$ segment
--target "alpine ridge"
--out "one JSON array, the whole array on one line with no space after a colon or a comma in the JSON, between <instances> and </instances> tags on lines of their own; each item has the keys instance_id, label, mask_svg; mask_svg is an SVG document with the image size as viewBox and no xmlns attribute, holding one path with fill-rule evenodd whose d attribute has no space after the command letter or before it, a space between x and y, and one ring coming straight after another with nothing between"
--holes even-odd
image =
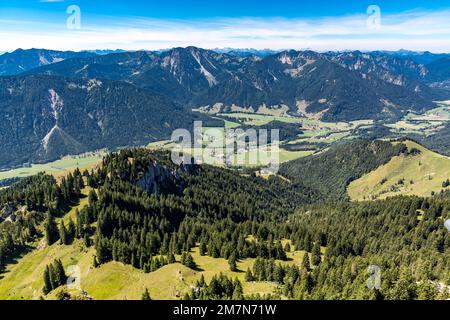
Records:
<instances>
[{"instance_id":1,"label":"alpine ridge","mask_svg":"<svg viewBox=\"0 0 450 320\"><path fill-rule=\"evenodd\" d=\"M359 52L343 53L319 53L311 51L285 51L265 56L249 55L245 56L223 53L192 47L174 49L158 53L145 51L129 52L82 58L76 58L31 70L29 74L43 74L82 78L95 78L127 81L139 87L149 89L165 95L190 108L201 108L207 111L249 111L256 112L261 108L281 109L288 113L298 115L308 114L329 121L347 121L363 119L394 119L400 117L410 110L421 112L436 106L433 101L447 99L449 93L430 85L431 72L424 66L407 57L395 57L379 54L364 54Z\"/></svg>"}]
</instances>

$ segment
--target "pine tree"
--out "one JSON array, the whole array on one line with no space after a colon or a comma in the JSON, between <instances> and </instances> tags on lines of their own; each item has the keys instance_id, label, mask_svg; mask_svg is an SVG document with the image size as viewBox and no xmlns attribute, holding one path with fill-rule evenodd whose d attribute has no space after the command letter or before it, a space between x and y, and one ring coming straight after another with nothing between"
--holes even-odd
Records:
<instances>
[{"instance_id":1,"label":"pine tree","mask_svg":"<svg viewBox=\"0 0 450 320\"><path fill-rule=\"evenodd\" d=\"M109 251L107 239L97 236L96 239L96 244L97 260L99 264L102 264L107 262L111 260L110 249Z\"/></svg>"},{"instance_id":2,"label":"pine tree","mask_svg":"<svg viewBox=\"0 0 450 320\"><path fill-rule=\"evenodd\" d=\"M195 269L196 268L196 264L191 254L187 254L186 256L184 265L191 269Z\"/></svg>"},{"instance_id":3,"label":"pine tree","mask_svg":"<svg viewBox=\"0 0 450 320\"><path fill-rule=\"evenodd\" d=\"M206 283L203 273L200 278L197 282L197 287L201 288L202 287L206 287Z\"/></svg>"},{"instance_id":4,"label":"pine tree","mask_svg":"<svg viewBox=\"0 0 450 320\"><path fill-rule=\"evenodd\" d=\"M142 295L141 300L145 300L149 301L152 300L150 296L150 294L147 288L145 288L145 290Z\"/></svg>"},{"instance_id":5,"label":"pine tree","mask_svg":"<svg viewBox=\"0 0 450 320\"><path fill-rule=\"evenodd\" d=\"M237 280L236 280L232 297L232 300L243 300L243 289L241 283Z\"/></svg>"},{"instance_id":6,"label":"pine tree","mask_svg":"<svg viewBox=\"0 0 450 320\"><path fill-rule=\"evenodd\" d=\"M182 300L183 300L187 301L192 300L189 294L190 293L185 293Z\"/></svg>"},{"instance_id":7,"label":"pine tree","mask_svg":"<svg viewBox=\"0 0 450 320\"><path fill-rule=\"evenodd\" d=\"M67 229L67 233L70 240L73 240L75 236L76 232L76 227L74 221L73 222L72 217L69 217L69 221Z\"/></svg>"},{"instance_id":8,"label":"pine tree","mask_svg":"<svg viewBox=\"0 0 450 320\"><path fill-rule=\"evenodd\" d=\"M202 257L203 256L206 254L207 250L207 246L205 242L203 241L201 241L199 247L199 253Z\"/></svg>"},{"instance_id":9,"label":"pine tree","mask_svg":"<svg viewBox=\"0 0 450 320\"><path fill-rule=\"evenodd\" d=\"M53 262L54 267L55 283L57 287L62 285L65 284L65 283L67 279L61 260L58 259Z\"/></svg>"},{"instance_id":10,"label":"pine tree","mask_svg":"<svg viewBox=\"0 0 450 320\"><path fill-rule=\"evenodd\" d=\"M320 264L321 260L320 244L317 242L316 242L313 247L312 252L312 261L311 261L314 266L316 266Z\"/></svg>"},{"instance_id":11,"label":"pine tree","mask_svg":"<svg viewBox=\"0 0 450 320\"><path fill-rule=\"evenodd\" d=\"M169 247L170 243L169 236L167 233L165 233L163 239L163 241L161 245L160 252L161 255L166 255L168 254L170 249Z\"/></svg>"},{"instance_id":12,"label":"pine tree","mask_svg":"<svg viewBox=\"0 0 450 320\"><path fill-rule=\"evenodd\" d=\"M168 257L168 263L171 264L175 263L176 261L175 255L171 252Z\"/></svg>"},{"instance_id":13,"label":"pine tree","mask_svg":"<svg viewBox=\"0 0 450 320\"><path fill-rule=\"evenodd\" d=\"M93 206L98 200L98 198L96 192L94 190L90 190L89 194L88 195L88 201L90 206Z\"/></svg>"},{"instance_id":14,"label":"pine tree","mask_svg":"<svg viewBox=\"0 0 450 320\"><path fill-rule=\"evenodd\" d=\"M56 272L55 267L53 263L52 262L49 266L48 264L49 271L50 285L51 283L52 290L56 289L59 285Z\"/></svg>"},{"instance_id":15,"label":"pine tree","mask_svg":"<svg viewBox=\"0 0 450 320\"><path fill-rule=\"evenodd\" d=\"M309 255L306 251L305 253L302 261L302 266L306 271L310 271L311 269L309 257Z\"/></svg>"},{"instance_id":16,"label":"pine tree","mask_svg":"<svg viewBox=\"0 0 450 320\"><path fill-rule=\"evenodd\" d=\"M285 252L281 243L282 242L277 242L275 246L275 252L276 250L275 258L279 260L285 260L287 259L286 252Z\"/></svg>"},{"instance_id":17,"label":"pine tree","mask_svg":"<svg viewBox=\"0 0 450 320\"><path fill-rule=\"evenodd\" d=\"M159 270L157 269L161 268L162 264L160 258L156 257L155 259L154 257L154 270Z\"/></svg>"},{"instance_id":18,"label":"pine tree","mask_svg":"<svg viewBox=\"0 0 450 320\"><path fill-rule=\"evenodd\" d=\"M52 292L52 285L50 277L50 271L48 266L46 266L44 273L44 286L43 290L44 294L48 294L51 290Z\"/></svg>"},{"instance_id":19,"label":"pine tree","mask_svg":"<svg viewBox=\"0 0 450 320\"><path fill-rule=\"evenodd\" d=\"M249 267L246 272L245 279L248 282L250 282L254 281L254 278L252 273Z\"/></svg>"},{"instance_id":20,"label":"pine tree","mask_svg":"<svg viewBox=\"0 0 450 320\"><path fill-rule=\"evenodd\" d=\"M68 233L63 221L64 220L61 220L59 230L59 235L61 244L66 245L68 244Z\"/></svg>"},{"instance_id":21,"label":"pine tree","mask_svg":"<svg viewBox=\"0 0 450 320\"><path fill-rule=\"evenodd\" d=\"M186 259L187 255L186 252L183 252L181 255L180 262L182 265L186 265Z\"/></svg>"},{"instance_id":22,"label":"pine tree","mask_svg":"<svg viewBox=\"0 0 450 320\"><path fill-rule=\"evenodd\" d=\"M273 273L273 280L279 283L282 283L284 278L284 271L281 265L277 265L274 270Z\"/></svg>"},{"instance_id":23,"label":"pine tree","mask_svg":"<svg viewBox=\"0 0 450 320\"><path fill-rule=\"evenodd\" d=\"M230 269L232 272L236 272L237 271L236 256L234 252L230 255L230 256L228 260L228 262Z\"/></svg>"},{"instance_id":24,"label":"pine tree","mask_svg":"<svg viewBox=\"0 0 450 320\"><path fill-rule=\"evenodd\" d=\"M89 248L91 245L91 241L88 233L86 232L84 235L83 239L84 241L84 245L87 247L85 248Z\"/></svg>"},{"instance_id":25,"label":"pine tree","mask_svg":"<svg viewBox=\"0 0 450 320\"><path fill-rule=\"evenodd\" d=\"M78 209L75 209L76 223L76 228L75 237L79 239L83 237L83 225L80 213L79 213Z\"/></svg>"},{"instance_id":26,"label":"pine tree","mask_svg":"<svg viewBox=\"0 0 450 320\"><path fill-rule=\"evenodd\" d=\"M58 230L54 217L50 214L48 214L46 219L44 229L45 227L46 239L47 245L51 245L57 241L58 239Z\"/></svg>"}]
</instances>

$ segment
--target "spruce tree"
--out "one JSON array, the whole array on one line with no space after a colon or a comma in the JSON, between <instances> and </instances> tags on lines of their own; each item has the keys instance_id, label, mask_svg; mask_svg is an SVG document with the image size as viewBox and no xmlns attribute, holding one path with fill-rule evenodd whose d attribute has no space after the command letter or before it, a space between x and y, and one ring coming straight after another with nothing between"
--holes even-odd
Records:
<instances>
[{"instance_id":1,"label":"spruce tree","mask_svg":"<svg viewBox=\"0 0 450 320\"><path fill-rule=\"evenodd\" d=\"M88 233L86 232L85 231L83 239L84 243L84 245L87 247L85 248L89 248L91 245L91 241Z\"/></svg>"},{"instance_id":2,"label":"spruce tree","mask_svg":"<svg viewBox=\"0 0 450 320\"><path fill-rule=\"evenodd\" d=\"M176 261L175 255L171 252L168 257L168 263L171 264L175 263Z\"/></svg>"},{"instance_id":3,"label":"spruce tree","mask_svg":"<svg viewBox=\"0 0 450 320\"><path fill-rule=\"evenodd\" d=\"M52 287L53 287L51 282L50 275L50 270L48 265L47 265L44 272L44 286L43 290L44 294L48 294L51 290L52 292Z\"/></svg>"},{"instance_id":4,"label":"spruce tree","mask_svg":"<svg viewBox=\"0 0 450 320\"><path fill-rule=\"evenodd\" d=\"M47 245L51 245L57 241L59 232L54 218L49 212L47 216L44 227L45 229L46 239Z\"/></svg>"},{"instance_id":5,"label":"spruce tree","mask_svg":"<svg viewBox=\"0 0 450 320\"><path fill-rule=\"evenodd\" d=\"M234 288L233 294L232 296L232 300L242 300L244 299L243 294L243 289L241 283L238 281L236 281Z\"/></svg>"},{"instance_id":6,"label":"spruce tree","mask_svg":"<svg viewBox=\"0 0 450 320\"><path fill-rule=\"evenodd\" d=\"M81 239L83 236L83 225L80 213L79 213L78 209L75 209L76 222L75 235L76 238Z\"/></svg>"},{"instance_id":7,"label":"spruce tree","mask_svg":"<svg viewBox=\"0 0 450 320\"><path fill-rule=\"evenodd\" d=\"M90 206L93 206L98 200L98 198L96 192L94 190L90 190L88 196L88 202Z\"/></svg>"},{"instance_id":8,"label":"spruce tree","mask_svg":"<svg viewBox=\"0 0 450 320\"><path fill-rule=\"evenodd\" d=\"M250 282L254 281L254 278L252 273L249 267L246 272L245 279L248 282Z\"/></svg>"},{"instance_id":9,"label":"spruce tree","mask_svg":"<svg viewBox=\"0 0 450 320\"><path fill-rule=\"evenodd\" d=\"M68 243L68 233L63 221L64 220L61 220L59 230L60 243L64 245L67 245Z\"/></svg>"},{"instance_id":10,"label":"spruce tree","mask_svg":"<svg viewBox=\"0 0 450 320\"><path fill-rule=\"evenodd\" d=\"M235 272L237 271L236 256L234 252L230 255L230 256L228 260L228 263L231 271Z\"/></svg>"},{"instance_id":11,"label":"spruce tree","mask_svg":"<svg viewBox=\"0 0 450 320\"><path fill-rule=\"evenodd\" d=\"M66 284L65 283L67 279L61 260L57 259L58 260L55 260L53 264L54 272L55 280L54 278L55 284L58 287L64 284Z\"/></svg>"},{"instance_id":12,"label":"spruce tree","mask_svg":"<svg viewBox=\"0 0 450 320\"><path fill-rule=\"evenodd\" d=\"M203 256L206 254L207 250L207 246L205 242L203 241L201 241L199 247L199 253L202 257Z\"/></svg>"},{"instance_id":13,"label":"spruce tree","mask_svg":"<svg viewBox=\"0 0 450 320\"><path fill-rule=\"evenodd\" d=\"M69 217L69 222L67 228L67 233L70 240L70 241L74 239L76 232L76 227L74 221L73 222L72 217Z\"/></svg>"},{"instance_id":14,"label":"spruce tree","mask_svg":"<svg viewBox=\"0 0 450 320\"><path fill-rule=\"evenodd\" d=\"M302 267L307 271L310 271L311 269L309 257L309 255L306 251L303 257L302 263Z\"/></svg>"},{"instance_id":15,"label":"spruce tree","mask_svg":"<svg viewBox=\"0 0 450 320\"><path fill-rule=\"evenodd\" d=\"M311 261L314 266L316 266L320 264L321 260L320 244L317 242L316 242L313 247L312 252L312 261Z\"/></svg>"},{"instance_id":16,"label":"spruce tree","mask_svg":"<svg viewBox=\"0 0 450 320\"><path fill-rule=\"evenodd\" d=\"M196 268L196 264L191 254L187 254L186 256L184 265L191 269L195 269Z\"/></svg>"},{"instance_id":17,"label":"spruce tree","mask_svg":"<svg viewBox=\"0 0 450 320\"><path fill-rule=\"evenodd\" d=\"M145 288L145 290L142 295L141 300L145 300L149 301L152 300L150 296L150 294L147 288Z\"/></svg>"},{"instance_id":18,"label":"spruce tree","mask_svg":"<svg viewBox=\"0 0 450 320\"><path fill-rule=\"evenodd\" d=\"M58 275L55 269L54 263L50 263L52 264L48 265L49 269L49 273L50 283L53 291L55 289L59 286L59 282Z\"/></svg>"}]
</instances>

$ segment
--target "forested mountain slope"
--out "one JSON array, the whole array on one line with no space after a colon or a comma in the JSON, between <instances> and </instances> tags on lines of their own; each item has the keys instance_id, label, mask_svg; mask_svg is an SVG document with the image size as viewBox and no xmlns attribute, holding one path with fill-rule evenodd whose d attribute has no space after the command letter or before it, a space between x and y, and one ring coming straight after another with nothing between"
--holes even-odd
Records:
<instances>
[{"instance_id":1,"label":"forested mountain slope","mask_svg":"<svg viewBox=\"0 0 450 320\"><path fill-rule=\"evenodd\" d=\"M163 96L136 87L127 83L93 79L70 79L52 76L32 75L24 76L0 77L0 142L2 149L0 156L0 168L22 164L27 162L48 161L69 154L77 154L106 147L111 148L146 144L150 142L169 138L174 130L180 128L190 128L196 116Z\"/></svg>"},{"instance_id":2,"label":"forested mountain slope","mask_svg":"<svg viewBox=\"0 0 450 320\"><path fill-rule=\"evenodd\" d=\"M349 183L367 173L390 161L392 157L408 152L407 147L401 143L396 145L386 141L378 141L356 140L338 144L327 150L321 153L304 158L299 159L283 164L280 168L280 174L297 183L305 185L320 192L324 198L331 199L347 199L347 187Z\"/></svg>"},{"instance_id":3,"label":"forested mountain slope","mask_svg":"<svg viewBox=\"0 0 450 320\"><path fill-rule=\"evenodd\" d=\"M8 266L9 259L25 245L46 236L37 249L23 258L29 263L42 263L38 250L47 250L69 263L71 255L85 267L87 258L95 254L91 267L93 271L85 274L93 295L105 299L108 295L94 290L91 277L114 275L119 266L131 265L133 278L132 288L139 288L139 284L153 283L155 273L165 282L167 272L198 272L198 277L209 271L197 268L196 258L205 269L227 258L231 270L252 263L242 280L260 285L266 281L278 283L278 289L271 287L271 297L297 299L442 299L447 297L449 267L450 237L442 222L449 218L450 196L446 193L432 198L400 197L387 200L359 203L341 202L317 204L317 193L274 176L268 180L223 169L202 165L173 165L167 153L153 152L143 149L133 149L106 156L99 170L84 173L76 172L58 185L49 177L39 176L0 192L1 205L11 207L17 218L0 223L2 263ZM242 285L223 276L211 277L206 281L189 275L189 283L176 295L189 299L243 298ZM17 267L8 270L0 281L0 293L20 289L13 284L24 280L14 278L21 270ZM90 189L87 206L64 218L65 207L80 197L86 183ZM374 291L367 287L368 265L377 265L382 273L382 286ZM381 155L383 159L402 150L381 144L365 144L368 153ZM303 254L301 265L289 263L292 248ZM46 298L54 298L57 285L53 288L45 287L37 293ZM47 181L47 187L41 188L41 180ZM150 293L156 293L158 288L152 286ZM208 265L203 264L206 258L212 259ZM132 270L141 270L138 277ZM55 223L61 216L63 223ZM66 293L66 298L75 293Z\"/></svg>"}]
</instances>

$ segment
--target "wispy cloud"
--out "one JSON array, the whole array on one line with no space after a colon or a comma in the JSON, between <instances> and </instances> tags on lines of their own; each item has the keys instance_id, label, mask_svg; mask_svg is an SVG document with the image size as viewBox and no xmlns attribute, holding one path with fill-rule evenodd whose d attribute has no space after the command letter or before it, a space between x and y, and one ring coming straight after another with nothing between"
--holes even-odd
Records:
<instances>
[{"instance_id":1,"label":"wispy cloud","mask_svg":"<svg viewBox=\"0 0 450 320\"><path fill-rule=\"evenodd\" d=\"M365 50L386 49L393 50L401 48L415 50L428 50L438 52L450 52L450 10L439 11L414 11L391 15L382 15L380 30L370 30L367 26L368 15L364 14L338 17L326 17L310 19L258 18L247 18L196 20L163 20L142 18L92 17L85 19L82 15L81 30L68 30L63 23L43 23L34 21L0 20L0 24L5 27L0 31L0 51L11 50L18 48L40 47L71 50L118 48L133 50L145 49L149 50L192 45L208 48L229 47L244 48L244 47L281 49L292 48L297 49L308 48L316 50L334 50L357 49Z\"/></svg>"}]
</instances>

